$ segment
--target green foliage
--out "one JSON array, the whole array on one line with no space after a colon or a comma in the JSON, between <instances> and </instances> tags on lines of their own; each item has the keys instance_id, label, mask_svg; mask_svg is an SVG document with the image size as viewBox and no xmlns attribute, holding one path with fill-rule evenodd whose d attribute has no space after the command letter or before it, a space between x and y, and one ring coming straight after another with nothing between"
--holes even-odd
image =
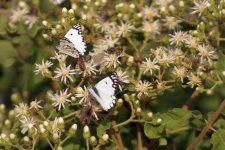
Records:
<instances>
[{"instance_id":1,"label":"green foliage","mask_svg":"<svg viewBox=\"0 0 225 150\"><path fill-rule=\"evenodd\" d=\"M225 149L225 131L224 129L220 129L216 131L212 134L212 137L210 141L211 144L212 142L213 148L212 146L212 150L221 150Z\"/></svg>"}]
</instances>

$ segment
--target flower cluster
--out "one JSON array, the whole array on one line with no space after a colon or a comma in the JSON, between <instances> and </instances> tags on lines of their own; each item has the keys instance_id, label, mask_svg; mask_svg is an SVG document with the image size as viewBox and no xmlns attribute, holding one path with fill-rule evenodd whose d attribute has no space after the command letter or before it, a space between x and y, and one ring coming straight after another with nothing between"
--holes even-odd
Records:
<instances>
[{"instance_id":1,"label":"flower cluster","mask_svg":"<svg viewBox=\"0 0 225 150\"><path fill-rule=\"evenodd\" d=\"M138 143L134 148L141 146L144 142L140 142L141 138L150 138L152 143L149 145L154 145L154 139L159 139L160 144L167 144L166 138L171 138L172 130L178 131L171 122L181 121L182 125L189 121L189 126L180 128L196 128L190 122L199 117L196 113L191 112L182 119L175 119L181 114L172 112L169 117L152 111L160 111L153 108L161 104L161 97L166 97L169 92L178 90L193 91L192 99L194 94L199 93L212 95L215 89L224 83L225 72L222 64L224 57L221 52L223 25L219 23L225 18L225 1L215 2L211 0L178 1L172 0L157 0L149 2L142 0L138 3L134 1L122 1L92 0L78 1L51 0L37 2L21 1L17 2L8 21L9 28L19 27L22 22L29 30L38 25L35 36L41 35L43 39L32 40L33 33L29 34L28 41L23 42L35 44L40 47L40 51L30 54L22 51L23 45L18 48L19 64L27 63L26 68L33 68L33 59L35 59L34 70L35 80L25 79L24 86L25 92L15 91L10 97L16 107L7 113L4 105L0 105L0 113L4 115L0 119L1 124L0 129L0 146L22 149L31 149L40 148L37 143L43 141L53 149L61 149L73 140L76 144L72 145L72 149L81 149L90 146L94 149L113 149L116 144L116 149L124 149L119 132L120 127L137 122ZM65 36L71 28L76 36L73 43ZM43 6L47 3L53 9L58 10L50 13L50 8ZM36 91L36 86L30 86L34 81L41 89ZM134 129L129 126L126 130L122 129L124 133ZM23 35L20 30L9 33ZM79 145L82 137L87 145ZM75 29L74 24L80 24L81 29ZM26 88L35 89L29 95ZM108 77L110 82L99 82ZM75 136L77 131L84 136ZM136 141L132 135L128 140ZM141 135L142 127L146 136ZM130 150L134 147L125 146ZM80 48L84 48L81 54ZM74 137L80 139L75 141ZM44 19L39 22L39 18ZM30 102L34 97L38 97ZM212 131L216 130L212 126ZM102 107L106 106L107 110Z\"/></svg>"}]
</instances>

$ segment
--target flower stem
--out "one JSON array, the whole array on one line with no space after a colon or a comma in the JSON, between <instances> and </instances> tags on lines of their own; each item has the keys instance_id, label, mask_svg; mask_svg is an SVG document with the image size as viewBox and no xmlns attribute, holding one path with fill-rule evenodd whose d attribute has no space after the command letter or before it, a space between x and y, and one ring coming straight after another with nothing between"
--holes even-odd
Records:
<instances>
[{"instance_id":1,"label":"flower stem","mask_svg":"<svg viewBox=\"0 0 225 150\"><path fill-rule=\"evenodd\" d=\"M131 108L131 115L129 119L121 123L117 124L113 126L114 129L118 127L126 125L130 123L131 121L132 123L132 121L135 116L135 111L133 107L132 103L130 100L126 102L130 103L129 104Z\"/></svg>"},{"instance_id":2,"label":"flower stem","mask_svg":"<svg viewBox=\"0 0 225 150\"><path fill-rule=\"evenodd\" d=\"M54 148L52 144L51 143L47 137L46 139L47 141L52 150L54 150Z\"/></svg>"},{"instance_id":3,"label":"flower stem","mask_svg":"<svg viewBox=\"0 0 225 150\"><path fill-rule=\"evenodd\" d=\"M195 100L196 98L199 94L199 93L196 89L192 94L191 96L187 101L182 107L183 109L188 110L189 108Z\"/></svg>"},{"instance_id":4,"label":"flower stem","mask_svg":"<svg viewBox=\"0 0 225 150\"><path fill-rule=\"evenodd\" d=\"M89 150L89 142L87 137L86 142L86 144L87 150Z\"/></svg>"},{"instance_id":5,"label":"flower stem","mask_svg":"<svg viewBox=\"0 0 225 150\"><path fill-rule=\"evenodd\" d=\"M76 114L78 112L76 111L74 112L73 112L63 117L64 120Z\"/></svg>"},{"instance_id":6,"label":"flower stem","mask_svg":"<svg viewBox=\"0 0 225 150\"><path fill-rule=\"evenodd\" d=\"M130 38L127 38L127 39L130 44L135 50L136 51L138 56L140 56L140 50L138 49Z\"/></svg>"},{"instance_id":7,"label":"flower stem","mask_svg":"<svg viewBox=\"0 0 225 150\"><path fill-rule=\"evenodd\" d=\"M71 137L71 135L67 135L66 139L65 137L64 140L60 142L59 146L60 146L67 140Z\"/></svg>"},{"instance_id":8,"label":"flower stem","mask_svg":"<svg viewBox=\"0 0 225 150\"><path fill-rule=\"evenodd\" d=\"M137 138L138 150L142 150L142 133L140 124L138 122L137 127Z\"/></svg>"},{"instance_id":9,"label":"flower stem","mask_svg":"<svg viewBox=\"0 0 225 150\"><path fill-rule=\"evenodd\" d=\"M223 110L225 106L225 100L223 100L220 106L219 106L209 122L207 123L206 124L199 135L197 137L187 148L187 150L193 150L194 148L198 143L204 136L216 120L220 114Z\"/></svg>"},{"instance_id":10,"label":"flower stem","mask_svg":"<svg viewBox=\"0 0 225 150\"><path fill-rule=\"evenodd\" d=\"M120 135L118 127L115 127L114 130L115 132L115 136L118 144L117 148L118 146L118 150L123 150L124 148L124 147L121 136Z\"/></svg>"}]
</instances>

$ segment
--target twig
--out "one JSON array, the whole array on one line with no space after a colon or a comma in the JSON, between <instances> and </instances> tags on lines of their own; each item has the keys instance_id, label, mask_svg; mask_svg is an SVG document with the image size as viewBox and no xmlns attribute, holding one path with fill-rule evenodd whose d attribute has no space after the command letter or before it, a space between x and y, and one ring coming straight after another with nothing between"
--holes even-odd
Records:
<instances>
[{"instance_id":1,"label":"twig","mask_svg":"<svg viewBox=\"0 0 225 150\"><path fill-rule=\"evenodd\" d=\"M122 139L119 132L118 127L115 127L114 129L116 138L118 143L118 150L123 150L124 149L124 145L123 144Z\"/></svg>"},{"instance_id":2,"label":"twig","mask_svg":"<svg viewBox=\"0 0 225 150\"><path fill-rule=\"evenodd\" d=\"M225 100L223 100L220 106L219 106L209 122L207 123L206 124L201 132L193 142L188 146L186 150L193 150L193 149L204 136L206 134L210 127L211 127L218 117L223 110L225 106Z\"/></svg>"},{"instance_id":3,"label":"twig","mask_svg":"<svg viewBox=\"0 0 225 150\"><path fill-rule=\"evenodd\" d=\"M199 94L199 93L196 89L192 94L190 98L189 98L187 102L186 100L186 102L182 107L183 109L188 110L189 108L195 100L196 98Z\"/></svg>"},{"instance_id":4,"label":"twig","mask_svg":"<svg viewBox=\"0 0 225 150\"><path fill-rule=\"evenodd\" d=\"M142 133L140 124L138 122L137 127L137 138L138 150L142 150Z\"/></svg>"}]
</instances>

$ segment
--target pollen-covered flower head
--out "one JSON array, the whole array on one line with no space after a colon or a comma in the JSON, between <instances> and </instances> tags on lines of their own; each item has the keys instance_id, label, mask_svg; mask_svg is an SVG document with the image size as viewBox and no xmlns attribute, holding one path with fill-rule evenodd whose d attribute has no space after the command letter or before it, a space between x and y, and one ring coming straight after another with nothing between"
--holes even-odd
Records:
<instances>
[{"instance_id":1,"label":"pollen-covered flower head","mask_svg":"<svg viewBox=\"0 0 225 150\"><path fill-rule=\"evenodd\" d=\"M97 75L95 74L99 71L96 69L97 64L95 64L93 60L91 60L87 62L84 62L84 68L82 68L78 66L77 65L76 72L77 70L78 74L82 74L84 78L85 77L93 75Z\"/></svg>"},{"instance_id":2,"label":"pollen-covered flower head","mask_svg":"<svg viewBox=\"0 0 225 150\"><path fill-rule=\"evenodd\" d=\"M197 48L198 54L203 60L203 58L207 58L207 60L212 59L217 57L216 52L215 54L215 49L212 47L208 45L202 44L200 46L199 44Z\"/></svg>"},{"instance_id":3,"label":"pollen-covered flower head","mask_svg":"<svg viewBox=\"0 0 225 150\"><path fill-rule=\"evenodd\" d=\"M87 103L88 99L89 101L90 96L87 88L86 87L85 85L84 88L78 87L77 87L75 96L80 99L80 103L79 101L80 105L82 103Z\"/></svg>"},{"instance_id":4,"label":"pollen-covered flower head","mask_svg":"<svg viewBox=\"0 0 225 150\"><path fill-rule=\"evenodd\" d=\"M16 105L15 110L15 111L18 117L19 116L27 116L29 113L29 108L27 104L25 103L19 103L19 105Z\"/></svg>"},{"instance_id":5,"label":"pollen-covered flower head","mask_svg":"<svg viewBox=\"0 0 225 150\"><path fill-rule=\"evenodd\" d=\"M70 76L76 74L74 69L70 69L71 65L67 66L64 64L64 65L57 68L56 69L54 72L56 75L55 74L54 78L60 78L61 82L65 84L69 81L67 81L68 79L72 82L73 82L73 78Z\"/></svg>"},{"instance_id":6,"label":"pollen-covered flower head","mask_svg":"<svg viewBox=\"0 0 225 150\"><path fill-rule=\"evenodd\" d=\"M22 130L21 131L24 135L28 130L33 129L36 131L38 129L35 128L35 124L36 124L33 118L26 117L22 117L22 119L20 119L21 125Z\"/></svg>"},{"instance_id":7,"label":"pollen-covered flower head","mask_svg":"<svg viewBox=\"0 0 225 150\"><path fill-rule=\"evenodd\" d=\"M194 5L196 6L192 7L193 12L192 10L191 14L193 14L198 13L200 17L205 10L207 8L208 0L195 0L194 3Z\"/></svg>"},{"instance_id":8,"label":"pollen-covered flower head","mask_svg":"<svg viewBox=\"0 0 225 150\"><path fill-rule=\"evenodd\" d=\"M176 18L171 16L167 16L165 17L167 18L163 19L164 23L164 27L165 26L170 30L175 30L175 29L180 27L179 23L181 23L181 20L179 20Z\"/></svg>"},{"instance_id":9,"label":"pollen-covered flower head","mask_svg":"<svg viewBox=\"0 0 225 150\"><path fill-rule=\"evenodd\" d=\"M66 61L67 55L55 52L55 56L50 58L53 59L58 60L59 64L60 65L64 65Z\"/></svg>"},{"instance_id":10,"label":"pollen-covered flower head","mask_svg":"<svg viewBox=\"0 0 225 150\"><path fill-rule=\"evenodd\" d=\"M39 100L35 99L34 101L30 102L30 109L38 110L43 108L44 107L40 106L40 102L41 104L42 100L37 101Z\"/></svg>"},{"instance_id":11,"label":"pollen-covered flower head","mask_svg":"<svg viewBox=\"0 0 225 150\"><path fill-rule=\"evenodd\" d=\"M190 81L186 84L190 85L191 89L192 88L196 86L200 86L202 82L199 76L192 73L191 74L187 76L189 80Z\"/></svg>"},{"instance_id":12,"label":"pollen-covered flower head","mask_svg":"<svg viewBox=\"0 0 225 150\"><path fill-rule=\"evenodd\" d=\"M161 26L158 20L153 21L155 22L145 21L143 23L143 31L148 34L151 38L155 38L155 36L160 34Z\"/></svg>"},{"instance_id":13,"label":"pollen-covered flower head","mask_svg":"<svg viewBox=\"0 0 225 150\"><path fill-rule=\"evenodd\" d=\"M41 74L43 76L48 76L52 73L49 71L49 69L53 64L53 63L47 60L47 61L42 60L42 63L40 64L35 64L36 70L34 70L35 74Z\"/></svg>"},{"instance_id":14,"label":"pollen-covered flower head","mask_svg":"<svg viewBox=\"0 0 225 150\"><path fill-rule=\"evenodd\" d=\"M155 70L159 70L160 68L159 64L158 66L158 61L155 59L150 60L152 59L150 58L146 58L146 60L142 63L141 68L142 69L144 74L149 72L151 75L152 75Z\"/></svg>"},{"instance_id":15,"label":"pollen-covered flower head","mask_svg":"<svg viewBox=\"0 0 225 150\"><path fill-rule=\"evenodd\" d=\"M176 77L180 79L183 84L184 77L185 78L187 75L187 71L185 67L181 67L179 68L175 66L173 72L172 72Z\"/></svg>"},{"instance_id":16,"label":"pollen-covered flower head","mask_svg":"<svg viewBox=\"0 0 225 150\"><path fill-rule=\"evenodd\" d=\"M152 85L150 82L146 81L139 81L136 85L135 89L136 89L138 99L139 98L141 98L143 96L148 96L150 92L150 90L154 87L150 86Z\"/></svg>"},{"instance_id":17,"label":"pollen-covered flower head","mask_svg":"<svg viewBox=\"0 0 225 150\"><path fill-rule=\"evenodd\" d=\"M172 36L172 34L170 34L170 39L169 40L171 44L175 44L178 45L182 43L186 40L187 36L187 33L182 31L177 31L179 32L175 32Z\"/></svg>"},{"instance_id":18,"label":"pollen-covered flower head","mask_svg":"<svg viewBox=\"0 0 225 150\"><path fill-rule=\"evenodd\" d=\"M36 22L38 21L38 17L34 15L27 15L25 16L24 17L24 21L27 26L28 24L28 28L31 29Z\"/></svg>"},{"instance_id":19,"label":"pollen-covered flower head","mask_svg":"<svg viewBox=\"0 0 225 150\"><path fill-rule=\"evenodd\" d=\"M13 23L17 23L17 22L22 20L24 16L28 13L28 10L24 8L23 9L21 8L17 8L13 10L12 11L12 15L10 17L10 21Z\"/></svg>"},{"instance_id":20,"label":"pollen-covered flower head","mask_svg":"<svg viewBox=\"0 0 225 150\"><path fill-rule=\"evenodd\" d=\"M68 89L64 90L62 90L54 94L49 94L50 98L53 102L52 104L54 107L58 107L58 110L62 110L60 109L64 107L66 103L71 102L71 100L69 99L72 94L68 92Z\"/></svg>"},{"instance_id":21,"label":"pollen-covered flower head","mask_svg":"<svg viewBox=\"0 0 225 150\"><path fill-rule=\"evenodd\" d=\"M121 23L118 27L118 31L116 33L120 38L120 36L124 37L129 33L127 32L131 32L134 28L134 26L128 23L125 23L121 21Z\"/></svg>"},{"instance_id":22,"label":"pollen-covered flower head","mask_svg":"<svg viewBox=\"0 0 225 150\"><path fill-rule=\"evenodd\" d=\"M105 69L105 67L108 68L114 68L114 69L118 67L121 63L120 64L119 58L120 58L124 55L120 54L118 55L115 53L111 54L105 53L105 56L103 58L103 65L101 66L101 70Z\"/></svg>"},{"instance_id":23,"label":"pollen-covered flower head","mask_svg":"<svg viewBox=\"0 0 225 150\"><path fill-rule=\"evenodd\" d=\"M159 17L159 13L157 8L152 6L151 7L147 6L146 6L142 9L141 13L143 17L143 19L147 20L151 20L150 21L157 17Z\"/></svg>"}]
</instances>

